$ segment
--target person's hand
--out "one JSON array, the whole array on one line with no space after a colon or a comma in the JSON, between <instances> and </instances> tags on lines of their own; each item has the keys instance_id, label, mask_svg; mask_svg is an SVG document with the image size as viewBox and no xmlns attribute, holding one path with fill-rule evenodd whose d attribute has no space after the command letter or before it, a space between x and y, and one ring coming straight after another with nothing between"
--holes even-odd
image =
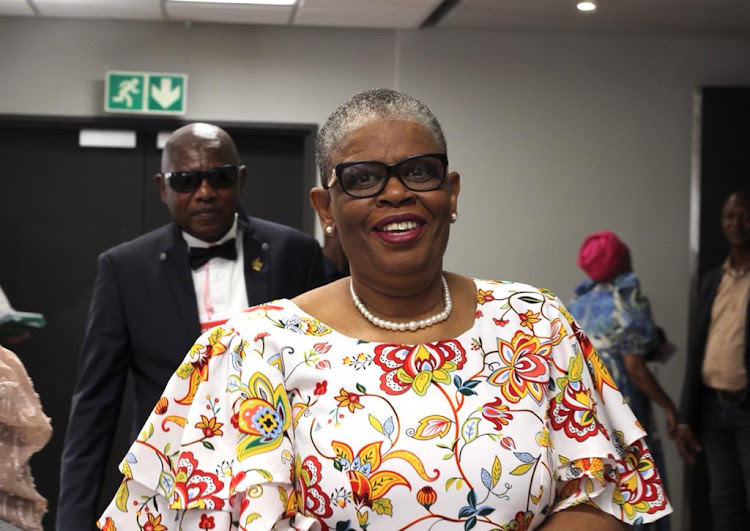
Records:
<instances>
[{"instance_id":1,"label":"person's hand","mask_svg":"<svg viewBox=\"0 0 750 531\"><path fill-rule=\"evenodd\" d=\"M664 409L666 420L667 433L669 438L673 439L677 438L678 426L677 412L673 405L672 407Z\"/></svg>"},{"instance_id":2,"label":"person's hand","mask_svg":"<svg viewBox=\"0 0 750 531\"><path fill-rule=\"evenodd\" d=\"M680 456L688 465L693 466L695 463L697 453L703 449L694 434L689 424L678 424L676 430L676 435L675 440Z\"/></svg>"}]
</instances>

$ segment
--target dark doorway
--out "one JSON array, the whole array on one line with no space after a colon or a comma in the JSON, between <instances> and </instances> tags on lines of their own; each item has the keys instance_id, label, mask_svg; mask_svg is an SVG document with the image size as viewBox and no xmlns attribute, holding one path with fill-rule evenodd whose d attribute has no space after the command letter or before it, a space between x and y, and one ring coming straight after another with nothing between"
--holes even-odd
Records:
<instances>
[{"instance_id":1,"label":"dark doorway","mask_svg":"<svg viewBox=\"0 0 750 531\"><path fill-rule=\"evenodd\" d=\"M698 273L699 278L707 271L721 264L728 254L728 247L721 231L720 222L721 207L729 194L735 190L743 188L750 190L750 110L750 88L738 87L707 87L702 89L700 160L700 227Z\"/></svg>"},{"instance_id":2,"label":"dark doorway","mask_svg":"<svg viewBox=\"0 0 750 531\"><path fill-rule=\"evenodd\" d=\"M184 123L171 120L79 119L0 117L0 156L4 162L0 176L0 282L15 309L44 313L48 326L35 332L29 340L13 348L25 365L40 396L46 414L52 419L54 434L49 444L31 459L38 490L48 499L50 509L44 521L44 529L53 529L58 493L59 463L94 276L97 255L109 247L135 237L169 221L167 210L159 201L152 175L159 170L161 152L157 147L157 134L174 130ZM248 172L242 203L247 213L314 233L314 219L307 195L315 180L313 143L316 125L287 125L220 123L234 139ZM114 494L121 477L116 468L131 441L129 419L132 414L127 396L100 501L102 510ZM84 129L135 130L138 144L133 149L79 147L79 130Z\"/></svg>"},{"instance_id":3,"label":"dark doorway","mask_svg":"<svg viewBox=\"0 0 750 531\"><path fill-rule=\"evenodd\" d=\"M699 140L697 144L696 173L697 182L694 181L693 194L698 193L698 216L693 222L691 239L697 234L697 253L691 259L691 286L694 294L700 280L706 272L719 266L726 259L729 249L721 230L720 215L723 204L731 192L743 188L750 191L750 158L748 154L750 143L750 87L703 87L700 93L700 102L695 131ZM685 519L684 528L690 530L708 530L712 529L710 508L705 502L709 486L706 464L703 454L699 453L695 467L685 467L684 481ZM690 315L696 313L696 308L691 307ZM697 302L692 298L691 306Z\"/></svg>"}]
</instances>

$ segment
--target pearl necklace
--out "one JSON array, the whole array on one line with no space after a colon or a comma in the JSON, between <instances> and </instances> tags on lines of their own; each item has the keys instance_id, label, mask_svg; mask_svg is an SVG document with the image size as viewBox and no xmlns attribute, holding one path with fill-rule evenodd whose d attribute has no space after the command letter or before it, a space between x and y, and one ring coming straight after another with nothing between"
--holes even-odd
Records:
<instances>
[{"instance_id":1,"label":"pearl necklace","mask_svg":"<svg viewBox=\"0 0 750 531\"><path fill-rule=\"evenodd\" d=\"M452 310L452 301L447 282L443 275L442 279L445 307L443 311L433 316L418 321L414 320L407 322L396 322L382 319L375 316L366 308L355 292L351 278L349 285L351 296L355 305L362 315L375 326L385 329L402 332L407 330L414 331L428 327L446 320L449 316Z\"/></svg>"}]
</instances>

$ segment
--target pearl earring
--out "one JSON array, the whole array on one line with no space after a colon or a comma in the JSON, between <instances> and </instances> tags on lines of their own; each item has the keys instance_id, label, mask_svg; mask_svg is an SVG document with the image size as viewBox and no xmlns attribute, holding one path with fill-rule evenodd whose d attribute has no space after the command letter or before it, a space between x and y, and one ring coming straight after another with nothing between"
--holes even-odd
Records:
<instances>
[{"instance_id":1,"label":"pearl earring","mask_svg":"<svg viewBox=\"0 0 750 531\"><path fill-rule=\"evenodd\" d=\"M324 230L327 235L333 235L334 229L335 228L331 225L327 225Z\"/></svg>"},{"instance_id":2,"label":"pearl earring","mask_svg":"<svg viewBox=\"0 0 750 531\"><path fill-rule=\"evenodd\" d=\"M451 220L452 222L456 222L458 218L458 214L455 212L454 211L451 215Z\"/></svg>"}]
</instances>

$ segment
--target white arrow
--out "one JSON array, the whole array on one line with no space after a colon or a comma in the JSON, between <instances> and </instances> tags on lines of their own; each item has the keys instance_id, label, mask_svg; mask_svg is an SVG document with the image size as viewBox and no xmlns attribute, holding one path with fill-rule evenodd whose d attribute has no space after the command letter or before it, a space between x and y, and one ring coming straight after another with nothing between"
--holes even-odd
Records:
<instances>
[{"instance_id":1,"label":"white arrow","mask_svg":"<svg viewBox=\"0 0 750 531\"><path fill-rule=\"evenodd\" d=\"M163 108L168 108L180 98L181 88L178 86L172 88L172 80L169 78L162 78L160 88L153 84L151 87L151 97Z\"/></svg>"}]
</instances>

